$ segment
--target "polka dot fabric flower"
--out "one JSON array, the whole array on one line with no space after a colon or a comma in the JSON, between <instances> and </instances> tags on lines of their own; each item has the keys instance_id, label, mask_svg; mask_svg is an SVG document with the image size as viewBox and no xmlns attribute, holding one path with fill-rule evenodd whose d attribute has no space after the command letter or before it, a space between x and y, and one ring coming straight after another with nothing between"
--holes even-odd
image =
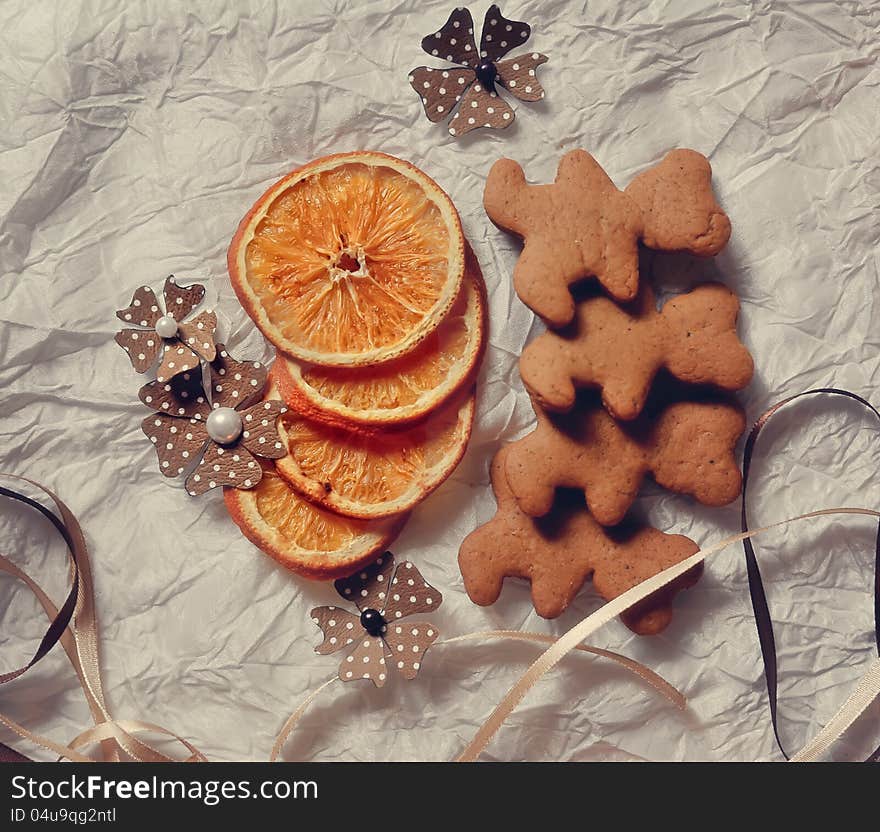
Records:
<instances>
[{"instance_id":1,"label":"polka dot fabric flower","mask_svg":"<svg viewBox=\"0 0 880 832\"><path fill-rule=\"evenodd\" d=\"M184 320L204 298L205 290L203 285L178 286L173 275L166 279L163 292L165 311L163 312L153 291L148 285L136 289L129 307L117 311L117 317L125 322L135 324L143 329L123 329L116 334L115 340L126 352L136 372L143 373L153 367L161 352L162 359L157 372L157 380L164 383L177 375L199 367L200 360L213 361L216 356L214 335L218 321L213 311L202 312L189 322Z\"/></svg>"},{"instance_id":2,"label":"polka dot fabric flower","mask_svg":"<svg viewBox=\"0 0 880 832\"><path fill-rule=\"evenodd\" d=\"M360 616L334 606L317 607L311 611L312 620L323 630L324 640L315 650L320 654L328 654L347 649L348 653L341 663L338 676L343 682L369 678L377 687L382 687L387 679L389 668L393 668L406 679L414 679L418 674L425 653L440 635L437 628L429 622L402 620L413 614L434 611L442 602L442 594L427 583L414 565L408 560L395 568L393 553L387 552L373 564L349 578L337 580L334 587L343 598L354 603L360 612Z\"/></svg>"},{"instance_id":3,"label":"polka dot fabric flower","mask_svg":"<svg viewBox=\"0 0 880 832\"><path fill-rule=\"evenodd\" d=\"M139 391L140 401L156 412L142 421L142 430L155 446L161 473L170 478L190 472L185 482L188 493L195 497L219 486L252 489L262 479L262 468L255 456L276 460L286 454L277 431L277 418L287 410L281 401L261 401L249 404L262 395L267 379L267 369L258 362L238 361L232 358L223 346L218 344L216 358L210 365L210 397L205 390L200 372L184 372L164 382L158 380L147 384Z\"/></svg>"},{"instance_id":4,"label":"polka dot fabric flower","mask_svg":"<svg viewBox=\"0 0 880 832\"><path fill-rule=\"evenodd\" d=\"M536 76L537 67L549 60L544 55L533 53L502 60L508 52L523 45L530 38L531 30L527 24L503 18L497 5L492 5L485 15L479 51L476 46L472 16L467 8L454 9L443 28L421 40L422 49L433 56L458 64L461 68L440 69L418 66L409 76L411 86L420 96L428 119L433 122L445 120L458 107L449 124L449 134L458 137L481 127L503 129L514 123L514 110L497 94L496 85L503 87L522 101L533 102L544 98L545 93Z\"/></svg>"}]
</instances>

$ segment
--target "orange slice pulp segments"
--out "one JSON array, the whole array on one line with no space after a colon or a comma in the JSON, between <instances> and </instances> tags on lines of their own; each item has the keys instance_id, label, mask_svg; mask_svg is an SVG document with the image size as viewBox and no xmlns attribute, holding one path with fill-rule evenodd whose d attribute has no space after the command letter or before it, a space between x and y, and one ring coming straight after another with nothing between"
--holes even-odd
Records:
<instances>
[{"instance_id":1,"label":"orange slice pulp segments","mask_svg":"<svg viewBox=\"0 0 880 832\"><path fill-rule=\"evenodd\" d=\"M224 488L224 498L228 511L245 536L260 549L291 570L307 578L326 580L347 576L371 561L392 542L403 526L405 515L373 521L365 521L337 515L308 502L281 477L270 463L263 463L263 477L255 488L249 490Z\"/></svg>"},{"instance_id":2,"label":"orange slice pulp segments","mask_svg":"<svg viewBox=\"0 0 880 832\"><path fill-rule=\"evenodd\" d=\"M414 166L393 157L373 152L358 152L317 159L287 176L266 192L243 220L227 252L232 285L246 310L271 342L294 358L326 366L363 366L390 360L411 351L441 323L459 293L464 271L464 241L457 212L448 196L432 180Z\"/></svg>"},{"instance_id":3,"label":"orange slice pulp segments","mask_svg":"<svg viewBox=\"0 0 880 832\"><path fill-rule=\"evenodd\" d=\"M469 390L417 426L395 431L346 430L314 422L290 410L279 419L279 434L289 454L276 462L277 471L298 491L312 501L340 514L365 519L385 517L409 510L439 486L452 472L464 454L471 431L475 406L473 391ZM266 397L278 397L273 384Z\"/></svg>"},{"instance_id":4,"label":"orange slice pulp segments","mask_svg":"<svg viewBox=\"0 0 880 832\"><path fill-rule=\"evenodd\" d=\"M380 426L398 426L420 420L443 404L472 379L478 367L485 342L487 317L484 285L477 260L470 248L466 245L466 271L462 289L451 311L439 328L414 351L396 360L367 368L349 369L305 365L279 354L276 360L276 380L280 393L293 409L312 420L340 427L349 425Z\"/></svg>"}]
</instances>

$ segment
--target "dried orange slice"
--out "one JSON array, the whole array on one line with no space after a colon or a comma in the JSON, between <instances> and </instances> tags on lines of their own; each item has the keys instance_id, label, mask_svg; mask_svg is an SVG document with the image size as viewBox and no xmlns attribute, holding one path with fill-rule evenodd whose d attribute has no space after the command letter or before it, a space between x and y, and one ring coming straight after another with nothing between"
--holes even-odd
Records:
<instances>
[{"instance_id":1,"label":"dried orange slice","mask_svg":"<svg viewBox=\"0 0 880 832\"><path fill-rule=\"evenodd\" d=\"M318 159L284 177L261 197L240 224L228 251L228 269L238 298L266 337L281 350L300 360L327 366L363 366L390 360L411 351L438 327L459 294L464 272L464 242L459 217L449 197L429 177L409 163L381 153L361 151Z\"/></svg>"},{"instance_id":2,"label":"dried orange slice","mask_svg":"<svg viewBox=\"0 0 880 832\"><path fill-rule=\"evenodd\" d=\"M402 516L373 521L365 521L337 515L308 502L278 475L271 463L263 463L263 476L257 486L250 490L224 488L224 498L229 513L248 539L267 554L291 570L307 578L327 580L349 575L373 560L378 552L386 548L398 534L406 518Z\"/></svg>"},{"instance_id":3,"label":"dried orange slice","mask_svg":"<svg viewBox=\"0 0 880 832\"><path fill-rule=\"evenodd\" d=\"M439 328L412 352L398 359L371 367L352 369L304 365L279 353L275 363L275 378L280 393L294 410L314 421L341 427L352 425L377 426L398 426L418 421L441 406L474 377L484 348L487 321L484 283L476 258L468 245L466 249L466 271L462 289L451 311Z\"/></svg>"},{"instance_id":4,"label":"dried orange slice","mask_svg":"<svg viewBox=\"0 0 880 832\"><path fill-rule=\"evenodd\" d=\"M289 454L276 462L276 469L294 488L310 500L342 515L366 519L381 518L407 511L436 489L452 472L464 454L472 427L475 399L472 390L458 397L424 422L399 431L368 431L362 428L347 430L314 422L290 410L278 420L279 435ZM271 389L266 397L277 396L277 390Z\"/></svg>"}]
</instances>

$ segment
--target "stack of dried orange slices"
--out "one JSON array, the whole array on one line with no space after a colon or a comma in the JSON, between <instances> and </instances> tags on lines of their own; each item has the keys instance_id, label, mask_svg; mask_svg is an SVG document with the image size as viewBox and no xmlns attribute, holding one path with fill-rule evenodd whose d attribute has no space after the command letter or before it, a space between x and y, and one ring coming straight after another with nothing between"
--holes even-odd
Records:
<instances>
[{"instance_id":1,"label":"stack of dried orange slices","mask_svg":"<svg viewBox=\"0 0 880 832\"><path fill-rule=\"evenodd\" d=\"M459 217L449 197L428 176L410 164L385 154L357 151L316 160L288 175L263 194L241 223L228 251L229 272L238 298L263 333L278 349L266 398L283 398L290 408L278 424L289 455L267 466L266 475L253 491L226 489L225 500L232 517L251 541L292 570L311 578L328 579L350 574L367 563L398 534L408 513L450 475L465 452L474 416L474 382L483 351L487 323L485 289L477 260L463 236Z\"/></svg>"}]
</instances>

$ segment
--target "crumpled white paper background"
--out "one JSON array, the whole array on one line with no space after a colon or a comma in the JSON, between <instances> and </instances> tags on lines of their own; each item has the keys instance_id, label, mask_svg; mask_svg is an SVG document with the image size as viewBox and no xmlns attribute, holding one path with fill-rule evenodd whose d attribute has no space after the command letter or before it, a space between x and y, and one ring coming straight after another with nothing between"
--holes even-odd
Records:
<instances>
[{"instance_id":1,"label":"crumpled white paper background","mask_svg":"<svg viewBox=\"0 0 880 832\"><path fill-rule=\"evenodd\" d=\"M751 419L784 395L818 385L844 386L875 400L880 358L878 315L880 8L868 2L515 2L502 4L505 15L533 24L531 48L551 56L540 72L548 97L539 105L516 104L516 124L505 132L478 131L457 142L426 120L406 78L411 67L434 62L419 49L420 38L445 22L451 2L195 2L180 4L85 0L63 4L31 0L0 5L0 468L34 478L56 490L80 518L93 554L107 696L116 717L147 719L184 735L215 760L266 760L277 729L309 690L336 673L337 659L312 652L320 634L307 617L311 605L334 601L333 587L298 580L250 546L227 516L219 492L194 501L158 473L153 449L140 432L139 378L112 339L120 323L113 316L140 283L159 286L166 275L206 283L221 315L221 333L237 357L270 358L271 353L232 295L224 253L237 223L260 192L289 169L319 155L365 147L398 155L422 167L451 194L484 269L491 299L491 342L480 384L478 418L469 451L453 477L417 510L394 550L414 560L446 599L435 620L447 636L496 627L562 633L599 604L588 587L561 619L547 623L532 613L526 585L509 583L498 605L483 610L468 602L455 562L460 540L495 511L486 471L498 445L528 430L532 417L515 359L536 327L509 284L518 246L488 222L480 203L487 168L502 154L522 162L531 181L549 181L562 152L578 146L590 150L620 186L675 145L699 149L713 162L717 195L734 222L733 241L715 263L659 256L652 267L658 288L675 291L707 278L722 279L742 297L741 335L755 354L757 377L743 398ZM716 555L698 586L679 598L674 624L658 638L639 639L615 621L595 641L648 663L689 696L692 712L684 716L615 666L582 656L570 658L530 694L483 757L494 759L777 760L740 547ZM833 715L874 654L870 593L874 525L867 519L845 518L798 525L758 541L780 649L782 730L793 751ZM286 757L331 760L447 760L456 755L536 653L534 646L493 644L435 647L417 682L342 686L318 701L286 748ZM878 506L878 425L855 406L831 399L806 401L778 418L762 436L750 499L755 524L829 505ZM37 731L66 742L91 724L81 692L60 648L34 670L0 690L0 710ZM66 572L62 545L26 511L4 503L0 547L62 599ZM738 529L738 507L709 511L650 486L637 510L661 528L709 544ZM26 589L6 578L0 584L0 642L4 670L21 664L34 650L45 623ZM834 752L840 758L863 756L878 742L876 707ZM11 735L3 737L26 753L48 758ZM478 28L487 2L471 5Z\"/></svg>"}]
</instances>

